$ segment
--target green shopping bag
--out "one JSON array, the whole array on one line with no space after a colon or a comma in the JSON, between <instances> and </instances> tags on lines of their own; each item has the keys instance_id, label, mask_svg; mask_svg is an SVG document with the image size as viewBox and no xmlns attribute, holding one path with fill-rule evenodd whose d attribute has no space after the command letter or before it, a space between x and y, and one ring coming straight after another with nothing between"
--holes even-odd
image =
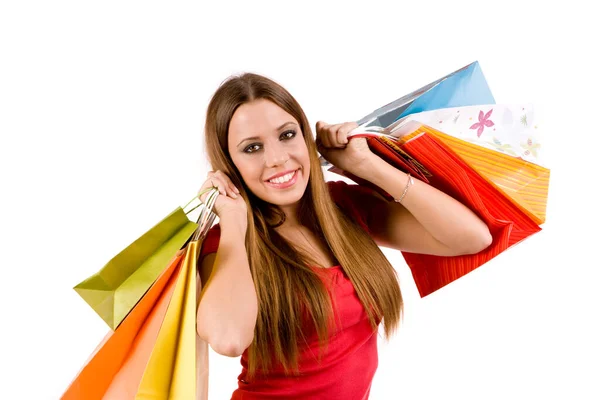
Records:
<instances>
[{"instance_id":1,"label":"green shopping bag","mask_svg":"<svg viewBox=\"0 0 600 400\"><path fill-rule=\"evenodd\" d=\"M190 238L194 232L198 228L198 224L189 220L187 215L201 204L188 211L184 211L200 194L183 207L178 207L166 217L109 261L102 269L74 287L74 289L108 325L114 331L156 280L160 274Z\"/></svg>"}]
</instances>

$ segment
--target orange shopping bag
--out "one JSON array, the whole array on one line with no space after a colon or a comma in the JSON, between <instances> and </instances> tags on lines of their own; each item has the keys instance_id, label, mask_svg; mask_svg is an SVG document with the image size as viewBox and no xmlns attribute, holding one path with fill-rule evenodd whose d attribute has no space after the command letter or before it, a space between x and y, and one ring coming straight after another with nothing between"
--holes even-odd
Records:
<instances>
[{"instance_id":1,"label":"orange shopping bag","mask_svg":"<svg viewBox=\"0 0 600 400\"><path fill-rule=\"evenodd\" d=\"M132 399L133 397L121 397L115 394L117 387L123 388L121 394L126 395L129 391L126 386L137 388L135 384L135 375L139 382L165 314L168 304L173 293L177 271L180 266L184 253L180 250L166 269L116 330L110 331L63 395L61 400L91 400L107 398L115 399L124 398ZM112 397L104 397L110 391ZM147 356L144 362L143 357ZM113 390L110 390L112 384Z\"/></svg>"},{"instance_id":2,"label":"orange shopping bag","mask_svg":"<svg viewBox=\"0 0 600 400\"><path fill-rule=\"evenodd\" d=\"M543 155L542 135L539 131L534 107L530 104L492 104L490 105L455 107L428 111L407 116L396 123L394 128L388 130L392 136L400 136L409 124L419 123L434 128L429 131L449 147L484 178L493 184L506 195L538 224L543 224L546 219L546 211L550 174L550 170L545 163Z\"/></svg>"},{"instance_id":3,"label":"orange shopping bag","mask_svg":"<svg viewBox=\"0 0 600 400\"><path fill-rule=\"evenodd\" d=\"M109 333L95 351L61 398L66 400L83 399L137 400L180 399L207 399L208 369L207 344L196 336L196 322L197 292L199 284L197 266L198 249L216 216L212 211L219 190L210 188L207 203L200 213L198 227L184 247L178 251L168 266L115 331Z\"/></svg>"}]
</instances>

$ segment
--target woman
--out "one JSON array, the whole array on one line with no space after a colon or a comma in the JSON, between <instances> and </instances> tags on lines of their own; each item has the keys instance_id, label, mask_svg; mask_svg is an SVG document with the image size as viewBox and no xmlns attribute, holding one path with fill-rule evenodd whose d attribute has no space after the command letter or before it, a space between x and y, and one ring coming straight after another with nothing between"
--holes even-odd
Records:
<instances>
[{"instance_id":1,"label":"woman","mask_svg":"<svg viewBox=\"0 0 600 400\"><path fill-rule=\"evenodd\" d=\"M232 357L241 356L242 371L232 399L367 399L377 364L377 329L382 321L386 339L397 329L404 307L396 273L378 246L407 251L447 256L480 252L491 243L491 236L485 224L466 207L438 190L397 170L369 150L365 137L348 140L347 136L357 123L328 124L317 122L315 141L304 112L294 98L276 82L256 74L248 73L228 78L218 89L209 103L206 118L206 149L213 169L201 188L218 187L220 194L213 208L220 221L209 232L204 242L199 262L203 285L197 316L198 335L220 354ZM388 202L372 190L340 181L325 183L316 148L334 165L380 187L398 201Z\"/></svg>"}]
</instances>

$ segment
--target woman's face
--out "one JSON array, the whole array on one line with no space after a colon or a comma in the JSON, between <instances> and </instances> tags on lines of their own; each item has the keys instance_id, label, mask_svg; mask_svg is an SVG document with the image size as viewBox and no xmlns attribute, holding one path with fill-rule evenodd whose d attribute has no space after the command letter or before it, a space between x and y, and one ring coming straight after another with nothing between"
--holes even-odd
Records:
<instances>
[{"instance_id":1,"label":"woman's face","mask_svg":"<svg viewBox=\"0 0 600 400\"><path fill-rule=\"evenodd\" d=\"M280 206L283 210L293 208L302 197L308 184L310 167L308 150L298 121L284 110L270 101L263 99L258 99L240 106L235 112L230 122L228 137L228 148L233 162L238 169L247 187L259 198L269 203Z\"/></svg>"}]
</instances>

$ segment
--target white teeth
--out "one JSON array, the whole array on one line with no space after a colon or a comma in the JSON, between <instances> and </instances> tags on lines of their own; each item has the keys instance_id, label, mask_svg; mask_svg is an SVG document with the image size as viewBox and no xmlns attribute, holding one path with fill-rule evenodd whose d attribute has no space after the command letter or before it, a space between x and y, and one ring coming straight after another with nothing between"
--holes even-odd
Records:
<instances>
[{"instance_id":1,"label":"white teeth","mask_svg":"<svg viewBox=\"0 0 600 400\"><path fill-rule=\"evenodd\" d=\"M268 181L270 182L279 184L287 182L293 177L294 173L295 172L293 172L277 178L270 180Z\"/></svg>"}]
</instances>

